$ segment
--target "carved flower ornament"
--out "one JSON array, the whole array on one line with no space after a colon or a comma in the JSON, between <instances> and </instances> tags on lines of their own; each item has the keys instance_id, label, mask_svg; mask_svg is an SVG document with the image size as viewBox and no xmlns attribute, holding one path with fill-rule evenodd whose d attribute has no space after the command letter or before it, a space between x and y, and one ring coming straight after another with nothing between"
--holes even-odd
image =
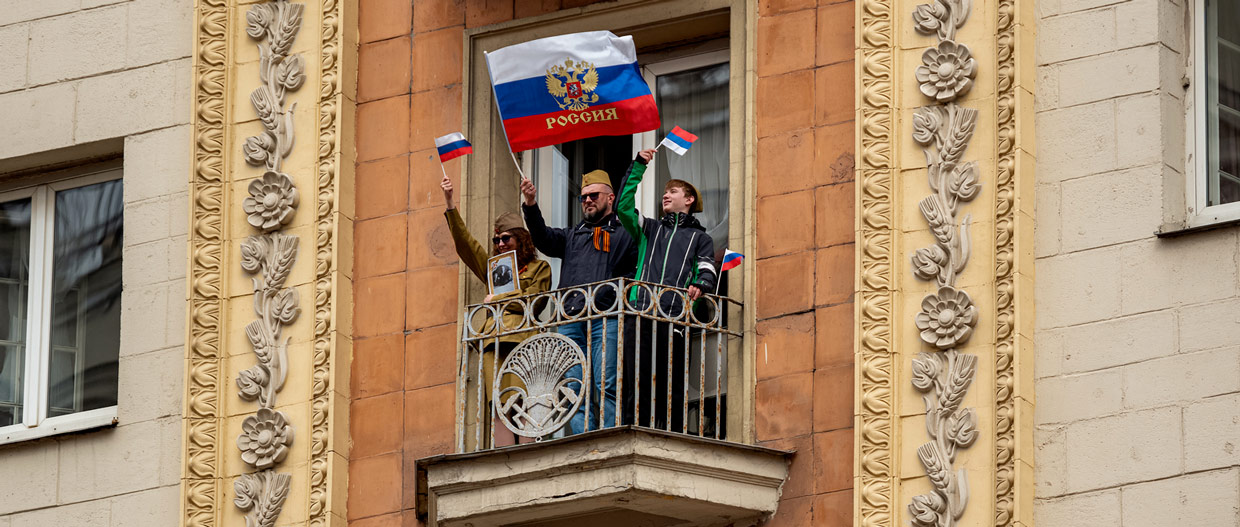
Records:
<instances>
[{"instance_id":1,"label":"carved flower ornament","mask_svg":"<svg viewBox=\"0 0 1240 527\"><path fill-rule=\"evenodd\" d=\"M243 461L259 469L270 467L286 458L289 446L293 440L293 430L282 413L268 408L260 408L255 415L246 418L242 424L243 433L237 438L237 444L242 453Z\"/></svg>"},{"instance_id":2,"label":"carved flower ornament","mask_svg":"<svg viewBox=\"0 0 1240 527\"><path fill-rule=\"evenodd\" d=\"M248 189L251 196L244 199L243 208L247 214L249 224L265 232L269 232L289 223L299 202L299 195L290 178L286 175L268 170L260 179L252 181Z\"/></svg>"},{"instance_id":3,"label":"carved flower ornament","mask_svg":"<svg viewBox=\"0 0 1240 527\"><path fill-rule=\"evenodd\" d=\"M948 349L968 340L977 321L977 311L966 292L948 286L940 288L936 294L927 295L922 301L922 311L918 313L915 319L922 340L941 349Z\"/></svg>"},{"instance_id":4,"label":"carved flower ornament","mask_svg":"<svg viewBox=\"0 0 1240 527\"><path fill-rule=\"evenodd\" d=\"M917 68L915 74L923 94L934 99L938 102L944 103L952 101L968 92L976 75L976 62L972 57L967 47L949 40L944 40L935 48L929 48L923 54L923 65Z\"/></svg>"}]
</instances>

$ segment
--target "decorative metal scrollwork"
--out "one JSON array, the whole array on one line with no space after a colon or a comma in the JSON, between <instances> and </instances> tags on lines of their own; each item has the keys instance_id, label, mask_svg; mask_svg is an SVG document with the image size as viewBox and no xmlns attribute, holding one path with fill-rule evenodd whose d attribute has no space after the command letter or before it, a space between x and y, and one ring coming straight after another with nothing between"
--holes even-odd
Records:
<instances>
[{"instance_id":1,"label":"decorative metal scrollwork","mask_svg":"<svg viewBox=\"0 0 1240 527\"><path fill-rule=\"evenodd\" d=\"M590 368L580 347L566 336L555 333L541 333L525 340L510 353L496 374L493 393L496 411L501 422L515 434L526 437L539 438L555 432L564 426L584 401L586 390L590 383ZM583 372L581 380L568 378L565 374L575 366L580 366ZM501 379L510 374L521 381L520 385L503 387Z\"/></svg>"}]
</instances>

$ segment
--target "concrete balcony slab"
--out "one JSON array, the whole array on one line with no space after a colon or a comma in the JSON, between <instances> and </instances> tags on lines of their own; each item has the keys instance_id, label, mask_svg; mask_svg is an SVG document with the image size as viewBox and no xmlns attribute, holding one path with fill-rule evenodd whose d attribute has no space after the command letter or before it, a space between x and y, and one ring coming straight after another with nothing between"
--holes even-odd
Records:
<instances>
[{"instance_id":1,"label":"concrete balcony slab","mask_svg":"<svg viewBox=\"0 0 1240 527\"><path fill-rule=\"evenodd\" d=\"M430 457L417 461L418 512L428 526L439 527L588 527L751 526L774 513L793 453L636 427L620 427L587 433L564 439L470 453Z\"/></svg>"}]
</instances>

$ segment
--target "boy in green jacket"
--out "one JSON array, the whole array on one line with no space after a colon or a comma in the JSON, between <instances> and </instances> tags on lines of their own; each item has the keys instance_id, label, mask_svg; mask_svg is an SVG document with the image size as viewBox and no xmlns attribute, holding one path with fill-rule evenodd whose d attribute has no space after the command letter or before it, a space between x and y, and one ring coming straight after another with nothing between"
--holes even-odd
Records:
<instances>
[{"instance_id":1,"label":"boy in green jacket","mask_svg":"<svg viewBox=\"0 0 1240 527\"><path fill-rule=\"evenodd\" d=\"M653 322L654 331L636 331L635 324L626 324L626 343L637 342L641 365L638 394L642 402L667 396L670 377L671 416L667 415L667 400L653 401L655 427L683 432L687 414L685 403L685 341L691 305L685 302L686 296L690 302L715 289L717 274L715 269L713 240L693 214L703 210L700 195L694 185L675 178L666 183L662 198L662 217L658 220L640 215L635 206L637 188L656 151L652 149L639 152L625 178L616 211L623 226L637 242L640 250L635 279L663 286L687 289L683 296L669 289L654 293L658 298L655 315L670 322ZM648 308L652 301L650 291L634 287L629 293L629 301L638 311ZM649 425L648 405L643 404L637 423ZM670 331L673 339L669 355L668 336ZM627 335L640 333L640 341Z\"/></svg>"}]
</instances>

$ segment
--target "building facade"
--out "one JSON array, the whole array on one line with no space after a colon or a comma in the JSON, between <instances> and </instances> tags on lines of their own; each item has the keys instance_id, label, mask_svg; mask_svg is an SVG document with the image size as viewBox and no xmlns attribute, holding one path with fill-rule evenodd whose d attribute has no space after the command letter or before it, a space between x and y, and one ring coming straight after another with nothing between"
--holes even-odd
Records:
<instances>
[{"instance_id":1,"label":"building facade","mask_svg":"<svg viewBox=\"0 0 1240 527\"><path fill-rule=\"evenodd\" d=\"M1236 7L1206 0L937 0L923 4L890 0L581 0L196 0L9 2L0 18L0 115L8 116L0 163L8 331L0 336L0 467L13 476L0 480L0 525L295 525L380 527L427 525L1077 525L1240 525L1240 488L1233 445L1240 440L1240 275L1233 99ZM713 314L684 314L670 325L686 331L686 383L681 430L653 431L620 415L603 430L508 447L495 433L522 424L490 422L489 398L534 411L484 382L486 286L459 260L446 217L440 178L451 178L464 224L484 242L497 215L520 211L519 179L529 175L550 225L576 224L580 174L601 166L616 179L636 153L678 124L700 137L684 159L661 150L636 198L639 210L655 210L662 181L679 176L697 183L707 207L699 216L721 257L725 248L746 255L707 303ZM633 36L641 72L658 100L664 125L655 132L575 142L509 155L485 53L541 37L595 30ZM575 316L562 289L519 329L548 329L585 317L663 321L628 304ZM434 138L458 130L473 143L473 154L440 164ZM638 363L625 388L659 382Z\"/></svg>"}]
</instances>

